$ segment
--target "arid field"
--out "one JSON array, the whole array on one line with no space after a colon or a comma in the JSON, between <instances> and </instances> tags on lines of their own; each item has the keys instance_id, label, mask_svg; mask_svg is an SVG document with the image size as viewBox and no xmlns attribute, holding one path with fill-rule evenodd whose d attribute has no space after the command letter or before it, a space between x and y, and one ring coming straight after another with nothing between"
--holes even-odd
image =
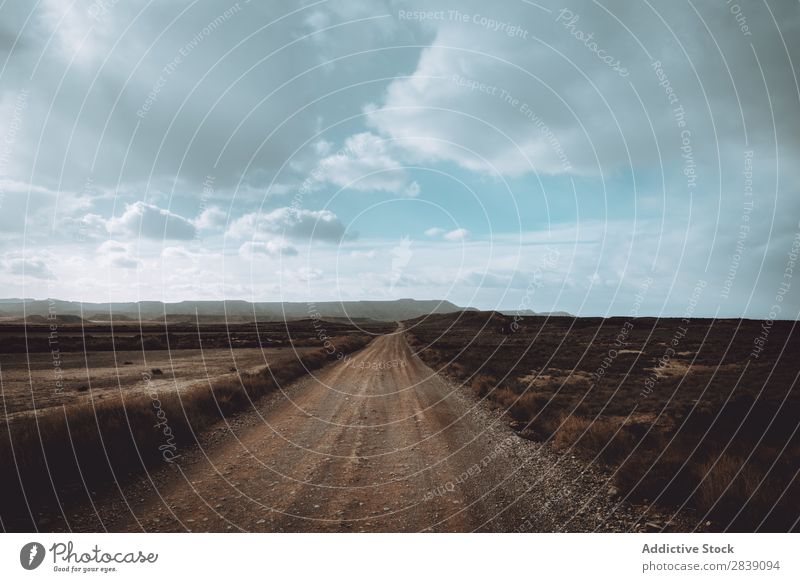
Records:
<instances>
[{"instance_id":1,"label":"arid field","mask_svg":"<svg viewBox=\"0 0 800 582\"><path fill-rule=\"evenodd\" d=\"M485 312L421 318L407 324L412 345L431 367L472 391L476 397L503 411L520 437L551 444L555 450L576 455L614 475L611 494L627 500L671 506L675 514L691 508L712 529L784 531L796 527L800 516L800 440L797 433L800 422L800 394L798 390L800 332L795 322L739 320L627 318L517 317Z\"/></svg>"},{"instance_id":2,"label":"arid field","mask_svg":"<svg viewBox=\"0 0 800 582\"><path fill-rule=\"evenodd\" d=\"M102 401L119 395L154 390L161 392L181 390L201 382L242 371L253 371L268 364L274 365L314 349L309 347L262 348L224 348L109 352L62 352L55 358L51 353L13 354L0 354L0 365L2 369L2 392L5 414L10 418L35 410L42 411L53 406ZM145 382L143 375L149 376L149 382Z\"/></svg>"},{"instance_id":3,"label":"arid field","mask_svg":"<svg viewBox=\"0 0 800 582\"><path fill-rule=\"evenodd\" d=\"M198 383L294 359L322 345L320 337L360 331L353 326L334 322L314 323L305 320L288 323L270 322L243 324L212 323L200 325L158 322L86 323L28 324L10 323L0 324L0 379L3 385L0 418L10 418L36 410L42 412L54 406L95 402L143 391L181 390ZM392 326L373 322L365 326L366 331L379 332Z\"/></svg>"},{"instance_id":4,"label":"arid field","mask_svg":"<svg viewBox=\"0 0 800 582\"><path fill-rule=\"evenodd\" d=\"M306 320L291 322L226 325L138 324L95 325L88 328L82 324L34 325L7 324L1 327L0 369L3 409L0 437L0 467L9 478L3 481L0 515L4 529L29 529L32 506L43 516L61 506L80 503L80 489L104 491L152 468L158 461L171 461L177 450L197 444L199 434L209 426L247 408L264 395L365 345L372 337L366 329L382 332L392 328L393 324L374 323L360 327L337 322Z\"/></svg>"},{"instance_id":5,"label":"arid field","mask_svg":"<svg viewBox=\"0 0 800 582\"><path fill-rule=\"evenodd\" d=\"M398 323L304 321L227 326L210 323L194 333L184 325L110 328L59 327L59 345L93 344L94 351L48 351L44 328L6 328L2 369L6 417L0 439L0 465L7 476L0 514L5 530L111 531L785 531L797 528L800 400L796 390L800 336L791 322L774 321L765 337L761 321L538 317L467 311L427 316Z\"/></svg>"}]
</instances>

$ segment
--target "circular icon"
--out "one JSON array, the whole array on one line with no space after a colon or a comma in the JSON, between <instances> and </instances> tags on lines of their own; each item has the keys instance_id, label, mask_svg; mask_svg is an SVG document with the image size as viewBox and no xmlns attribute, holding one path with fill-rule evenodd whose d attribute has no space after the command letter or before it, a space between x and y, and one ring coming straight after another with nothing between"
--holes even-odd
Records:
<instances>
[{"instance_id":1,"label":"circular icon","mask_svg":"<svg viewBox=\"0 0 800 582\"><path fill-rule=\"evenodd\" d=\"M45 549L43 545L37 542L30 542L23 546L20 552L20 562L23 568L27 570L33 570L40 566L45 557Z\"/></svg>"}]
</instances>

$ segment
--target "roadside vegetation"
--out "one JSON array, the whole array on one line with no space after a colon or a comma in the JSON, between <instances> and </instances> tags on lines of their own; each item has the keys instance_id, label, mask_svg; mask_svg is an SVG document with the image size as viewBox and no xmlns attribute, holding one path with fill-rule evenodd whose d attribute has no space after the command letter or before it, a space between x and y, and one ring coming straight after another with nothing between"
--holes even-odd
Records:
<instances>
[{"instance_id":1,"label":"roadside vegetation","mask_svg":"<svg viewBox=\"0 0 800 582\"><path fill-rule=\"evenodd\" d=\"M213 424L251 407L255 401L308 373L364 347L372 337L365 334L351 334L328 339L325 347L252 373L238 372L179 391L141 391L96 403L52 408L43 413L33 414L0 424L0 473L3 477L3 494L0 498L0 524L5 529L32 530L44 506L52 509L103 490L162 463L178 463L183 450L196 444L199 432ZM142 380L146 382L161 369L143 371Z\"/></svg>"},{"instance_id":2,"label":"roadside vegetation","mask_svg":"<svg viewBox=\"0 0 800 582\"><path fill-rule=\"evenodd\" d=\"M501 408L522 437L550 443L554 449L602 466L613 475L614 486L600 494L687 511L706 529L741 531L796 531L800 517L800 438L800 395L797 384L800 337L792 322L774 322L768 342L757 358L752 357L753 339L759 335L761 322L742 320L692 320L687 327L678 319L591 319L527 317L516 320L493 312L424 318L408 323L410 341L429 366L472 390L476 396Z\"/></svg>"}]
</instances>

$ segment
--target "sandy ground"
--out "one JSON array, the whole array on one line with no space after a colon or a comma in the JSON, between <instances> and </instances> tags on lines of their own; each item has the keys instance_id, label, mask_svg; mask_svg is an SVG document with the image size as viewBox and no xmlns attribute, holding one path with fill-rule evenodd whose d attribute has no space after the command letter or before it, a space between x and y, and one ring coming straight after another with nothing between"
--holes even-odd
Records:
<instances>
[{"instance_id":1,"label":"sandy ground","mask_svg":"<svg viewBox=\"0 0 800 582\"><path fill-rule=\"evenodd\" d=\"M0 404L0 417L5 413L10 417L34 409L39 410L57 405L75 403L90 397L90 389L95 400L146 388L142 373L151 373L153 387L158 390L181 389L200 381L230 373L234 370L252 370L293 356L292 347L263 349L234 349L178 350L98 352L62 352L56 358L50 353L22 353L0 354L0 377L2 389ZM163 374L153 375L152 369L160 369ZM303 353L312 348L299 348L296 353Z\"/></svg>"},{"instance_id":2,"label":"sandy ground","mask_svg":"<svg viewBox=\"0 0 800 582\"><path fill-rule=\"evenodd\" d=\"M505 421L432 372L411 350L402 333L378 337L348 362L331 365L261 401L257 409L215 427L203 438L202 448L184 451L180 459L113 495L97 499L92 506L70 511L46 528L55 530L124 531L550 531L624 531L644 528L645 518L627 505L614 501L607 478L589 471L572 457L555 455L543 446L521 439L508 429Z\"/></svg>"}]
</instances>

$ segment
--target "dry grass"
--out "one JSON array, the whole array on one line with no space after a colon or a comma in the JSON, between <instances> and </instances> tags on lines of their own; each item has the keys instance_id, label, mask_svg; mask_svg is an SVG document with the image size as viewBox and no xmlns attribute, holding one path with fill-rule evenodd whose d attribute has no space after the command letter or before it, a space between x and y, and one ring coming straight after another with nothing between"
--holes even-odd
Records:
<instances>
[{"instance_id":1,"label":"dry grass","mask_svg":"<svg viewBox=\"0 0 800 582\"><path fill-rule=\"evenodd\" d=\"M800 350L800 335L791 322L777 322L770 337L770 353L764 352L758 361L748 360L752 339L758 332L759 322L728 320L694 320L670 363L669 372L658 379L655 389L645 394L642 390L675 333L675 321L640 319L630 324L621 320L524 318L517 334L503 334L503 318L497 314L473 313L456 316L431 317L414 323L411 340L417 347L429 346L419 354L432 367L468 384L471 391L502 409L523 437L550 442L556 450L573 453L612 472L620 492L629 499L691 509L699 521L712 521L711 529L742 531L784 531L797 529L800 518L800 447L797 436L800 407L796 383L797 362L789 354ZM632 331L625 337L625 350L614 343L625 322ZM591 377L601 368L601 378Z\"/></svg>"},{"instance_id":2,"label":"dry grass","mask_svg":"<svg viewBox=\"0 0 800 582\"><path fill-rule=\"evenodd\" d=\"M697 467L697 474L701 480L696 497L698 506L703 509L709 510L727 498L739 500L747 500L753 498L758 492L760 479L757 473L744 457L724 453L715 460L708 459Z\"/></svg>"},{"instance_id":3,"label":"dry grass","mask_svg":"<svg viewBox=\"0 0 800 582\"><path fill-rule=\"evenodd\" d=\"M196 443L198 431L231 414L248 408L260 397L337 358L319 349L272 368L266 367L255 373L243 373L180 392L137 394L93 405L77 405L51 409L45 413L5 423L0 428L0 472L3 476L3 494L0 498L0 516L4 528L27 513L27 507L70 500L71 495L102 488L113 482L119 482L161 461L172 461L183 449ZM370 337L360 335L337 338L333 341L339 353L346 354L362 348L369 342Z\"/></svg>"},{"instance_id":4,"label":"dry grass","mask_svg":"<svg viewBox=\"0 0 800 582\"><path fill-rule=\"evenodd\" d=\"M471 385L477 397L484 398L497 386L497 380L494 376L478 375L472 379Z\"/></svg>"}]
</instances>

